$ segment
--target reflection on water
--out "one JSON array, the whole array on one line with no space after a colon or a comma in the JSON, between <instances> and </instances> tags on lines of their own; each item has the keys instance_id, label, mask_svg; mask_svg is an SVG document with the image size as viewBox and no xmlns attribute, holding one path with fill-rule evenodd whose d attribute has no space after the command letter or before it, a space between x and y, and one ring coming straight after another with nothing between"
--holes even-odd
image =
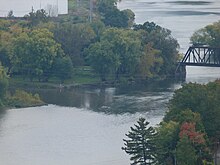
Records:
<instances>
[{"instance_id":1,"label":"reflection on water","mask_svg":"<svg viewBox=\"0 0 220 165\"><path fill-rule=\"evenodd\" d=\"M174 80L166 80L147 84L122 85L121 87L113 88L114 87L108 88L103 87L99 88L80 88L64 89L60 91L59 89L52 89L48 90L46 89L32 90L28 90L31 92L40 94L41 98L47 103L62 106L73 107L89 109L98 112L104 112L108 114L117 114L143 112L152 111L161 109L161 107L165 107L165 105L171 97L174 90L175 90L176 86L174 86Z\"/></svg>"}]
</instances>

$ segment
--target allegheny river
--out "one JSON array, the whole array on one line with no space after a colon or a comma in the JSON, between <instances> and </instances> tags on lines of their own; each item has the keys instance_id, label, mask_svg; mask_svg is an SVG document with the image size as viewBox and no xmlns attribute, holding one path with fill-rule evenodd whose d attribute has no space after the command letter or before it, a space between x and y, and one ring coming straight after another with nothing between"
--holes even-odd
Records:
<instances>
[{"instance_id":1,"label":"allegheny river","mask_svg":"<svg viewBox=\"0 0 220 165\"><path fill-rule=\"evenodd\" d=\"M167 109L167 103L172 96L175 89L180 88L183 82L175 82L175 80L164 80L166 81L151 84L133 85L123 86L115 88L99 88L95 87L91 88L87 87L83 88L59 89L52 89L48 90L40 89L26 89L38 93L50 105L46 106L17 109L11 109L0 113L0 164L5 165L126 165L130 164L129 157L121 149L125 135L137 120L140 117L144 117L149 121L151 125L156 125L161 121ZM180 52L184 53L190 45L189 39L193 32L203 27L208 24L218 21L220 17L219 9L220 3L218 0L203 1L184 1L162 0L123 0L117 5L121 9L130 8L136 15L136 23L143 23L147 21L152 21L161 26L170 29L173 35L178 41L180 45ZM207 83L216 79L220 78L220 68L192 67L187 67L187 73L186 82Z\"/></svg>"}]
</instances>

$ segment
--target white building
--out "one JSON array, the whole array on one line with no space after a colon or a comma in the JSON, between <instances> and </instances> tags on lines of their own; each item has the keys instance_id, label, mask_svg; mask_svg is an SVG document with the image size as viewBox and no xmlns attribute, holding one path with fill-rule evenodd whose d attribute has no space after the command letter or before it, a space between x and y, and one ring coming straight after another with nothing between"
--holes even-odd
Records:
<instances>
[{"instance_id":1,"label":"white building","mask_svg":"<svg viewBox=\"0 0 220 165\"><path fill-rule=\"evenodd\" d=\"M56 16L59 14L67 14L68 12L68 0L0 0L0 17L5 17L7 16L9 11L13 11L14 16L19 17L21 17L28 13L32 11L32 6L34 10L35 11L41 9L45 9L50 16Z\"/></svg>"}]
</instances>

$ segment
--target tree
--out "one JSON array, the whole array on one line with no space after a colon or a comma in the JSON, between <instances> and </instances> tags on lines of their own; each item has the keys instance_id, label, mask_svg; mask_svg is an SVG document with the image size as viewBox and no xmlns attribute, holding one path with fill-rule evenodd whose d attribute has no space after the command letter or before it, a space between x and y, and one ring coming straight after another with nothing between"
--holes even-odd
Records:
<instances>
[{"instance_id":1,"label":"tree","mask_svg":"<svg viewBox=\"0 0 220 165\"><path fill-rule=\"evenodd\" d=\"M93 21L91 24L91 26L96 36L95 39L95 41L100 41L100 38L102 34L106 27L105 27L104 23L98 20L97 21Z\"/></svg>"},{"instance_id":2,"label":"tree","mask_svg":"<svg viewBox=\"0 0 220 165\"><path fill-rule=\"evenodd\" d=\"M0 31L0 58L1 64L5 67L11 68L11 49L12 51L11 46L12 46L11 43L12 38L13 38L11 33L6 31Z\"/></svg>"},{"instance_id":3,"label":"tree","mask_svg":"<svg viewBox=\"0 0 220 165\"><path fill-rule=\"evenodd\" d=\"M158 72L159 75L173 75L175 71L176 65L178 58L178 53L177 49L179 46L177 40L172 37L171 32L170 30L163 28L156 24L152 22L146 22L142 25L141 24L137 25L134 25L134 30L140 32L142 37L142 44L144 45L151 44L153 48L160 51L160 56L158 57L162 58L163 63L162 64Z\"/></svg>"},{"instance_id":4,"label":"tree","mask_svg":"<svg viewBox=\"0 0 220 165\"><path fill-rule=\"evenodd\" d=\"M109 28L104 31L100 37L100 41L90 45L88 49L85 52L86 57L87 55L88 62L100 75L105 77L104 74L108 75L106 74L112 73L115 77L117 79L121 78L118 76L126 76L130 78L136 74L137 69L141 54L142 47L140 38L139 33L132 30L127 30L115 28Z\"/></svg>"},{"instance_id":5,"label":"tree","mask_svg":"<svg viewBox=\"0 0 220 165\"><path fill-rule=\"evenodd\" d=\"M144 79L149 78L156 77L158 74L160 70L161 65L163 64L163 60L160 56L160 52L161 53L159 50L152 48L151 44L147 44L144 49L143 53L140 58L140 61L138 67L138 72L141 77L142 78Z\"/></svg>"},{"instance_id":6,"label":"tree","mask_svg":"<svg viewBox=\"0 0 220 165\"><path fill-rule=\"evenodd\" d=\"M215 47L219 47L220 45L220 21L216 22L201 29L200 29L193 34L190 40L191 40L191 42L195 45L209 45Z\"/></svg>"},{"instance_id":7,"label":"tree","mask_svg":"<svg viewBox=\"0 0 220 165\"><path fill-rule=\"evenodd\" d=\"M197 159L196 153L194 147L193 147L191 142L188 138L187 136L183 136L180 140L177 145L176 155L177 159L177 164L182 165L196 165L196 161Z\"/></svg>"},{"instance_id":8,"label":"tree","mask_svg":"<svg viewBox=\"0 0 220 165\"><path fill-rule=\"evenodd\" d=\"M89 24L81 24L83 23L76 24L68 23L64 23L62 24L58 24L54 31L55 40L61 44L64 51L66 55L70 56L71 59L74 66L79 66L83 65L85 61L84 62L83 50L88 47L96 36L95 33L92 28Z\"/></svg>"},{"instance_id":9,"label":"tree","mask_svg":"<svg viewBox=\"0 0 220 165\"><path fill-rule=\"evenodd\" d=\"M117 7L117 0L99 0L97 4L98 8L97 6L99 12L101 15L102 20L105 24L107 26L122 28L132 27L131 26L134 20L134 13L130 10L126 10L120 11Z\"/></svg>"},{"instance_id":10,"label":"tree","mask_svg":"<svg viewBox=\"0 0 220 165\"><path fill-rule=\"evenodd\" d=\"M68 57L57 57L54 61L52 69L53 71L53 75L58 78L59 78L62 83L65 82L63 81L72 77L73 67L71 59Z\"/></svg>"},{"instance_id":11,"label":"tree","mask_svg":"<svg viewBox=\"0 0 220 165\"><path fill-rule=\"evenodd\" d=\"M29 14L24 16L29 22L30 26L32 27L37 25L42 22L47 22L49 19L49 17L47 13L44 9L37 10L35 13L33 9L32 10Z\"/></svg>"},{"instance_id":12,"label":"tree","mask_svg":"<svg viewBox=\"0 0 220 165\"><path fill-rule=\"evenodd\" d=\"M170 121L168 122L161 122L159 126L156 129L158 134L155 139L155 142L158 149L157 150L158 160L159 164L162 164L171 165L175 164L175 151L177 143L179 139L178 132L179 134L179 124L178 122Z\"/></svg>"},{"instance_id":13,"label":"tree","mask_svg":"<svg viewBox=\"0 0 220 165\"><path fill-rule=\"evenodd\" d=\"M181 112L187 110L185 109L189 109L200 114L203 125L204 123L205 131L209 138L217 138L217 140L220 136L220 124L219 120L220 116L220 101L219 103L220 95L220 84L217 80L216 82L212 82L207 84L208 85L204 85L193 83L191 83L183 85L183 87L175 91L173 98L170 100L169 105L169 110L167 114L165 116L165 121L174 120L175 122Z\"/></svg>"},{"instance_id":14,"label":"tree","mask_svg":"<svg viewBox=\"0 0 220 165\"><path fill-rule=\"evenodd\" d=\"M137 124L133 125L136 127L131 127L131 132L130 130L128 134L125 135L129 138L126 140L127 139L123 139L125 143L124 142L125 147L122 147L122 151L123 150L131 156L130 160L133 161L132 165L146 165L155 164L156 160L156 149L154 141L155 135L156 137L156 132L154 128L150 126L149 128L148 126L149 122L145 121L145 119L144 118L140 118L137 122Z\"/></svg>"},{"instance_id":15,"label":"tree","mask_svg":"<svg viewBox=\"0 0 220 165\"><path fill-rule=\"evenodd\" d=\"M136 73L139 62L141 55L142 46L141 44L140 35L139 33L132 30L127 30L115 28L107 28L103 33L100 40L108 42L112 44L112 50L115 55L119 56L120 62L120 64L117 70L116 75L116 79L119 79L120 74L121 75L125 75L129 77L134 76Z\"/></svg>"},{"instance_id":16,"label":"tree","mask_svg":"<svg viewBox=\"0 0 220 165\"><path fill-rule=\"evenodd\" d=\"M15 17L13 13L13 10L10 10L8 13L7 18L11 19Z\"/></svg>"},{"instance_id":17,"label":"tree","mask_svg":"<svg viewBox=\"0 0 220 165\"><path fill-rule=\"evenodd\" d=\"M22 28L20 25L16 24L12 24L9 29L5 29L1 31L0 32L0 60L2 64L7 70L7 74L10 74L13 66L14 55L13 54L13 46L14 48L13 42L19 35L25 32L28 32L29 30L25 28Z\"/></svg>"},{"instance_id":18,"label":"tree","mask_svg":"<svg viewBox=\"0 0 220 165\"><path fill-rule=\"evenodd\" d=\"M190 123L186 122L181 125L181 126L179 135L181 139L183 136L187 136L192 143L195 144L205 144L205 140L204 135L206 134L196 131L195 123Z\"/></svg>"},{"instance_id":19,"label":"tree","mask_svg":"<svg viewBox=\"0 0 220 165\"><path fill-rule=\"evenodd\" d=\"M128 22L128 28L131 28L134 24L135 19L135 15L133 11L129 9L125 9L125 10L120 11L123 12L128 19L128 20L127 24Z\"/></svg>"},{"instance_id":20,"label":"tree","mask_svg":"<svg viewBox=\"0 0 220 165\"><path fill-rule=\"evenodd\" d=\"M96 72L100 74L100 77L102 81L105 81L107 76L111 73L115 74L115 73L118 68L120 63L119 58L116 53L115 55L113 51L113 46L111 43L104 41L100 42L98 42L90 45L88 49L84 52L87 54L87 58L89 63L94 69Z\"/></svg>"},{"instance_id":21,"label":"tree","mask_svg":"<svg viewBox=\"0 0 220 165\"><path fill-rule=\"evenodd\" d=\"M53 34L46 29L38 29L34 30L29 33L22 33L19 37L18 36L14 42L14 53L15 57L14 64L16 69L23 75L28 77L32 80L35 76L36 77L40 80L47 81L50 76L52 75L52 71L51 71L54 61L57 57L61 57L64 56L63 50L61 49L61 45L56 42L53 37Z\"/></svg>"},{"instance_id":22,"label":"tree","mask_svg":"<svg viewBox=\"0 0 220 165\"><path fill-rule=\"evenodd\" d=\"M4 69L1 64L0 62L0 107L3 105L2 100L4 99L6 92L8 84L8 81L6 73Z\"/></svg>"},{"instance_id":23,"label":"tree","mask_svg":"<svg viewBox=\"0 0 220 165\"><path fill-rule=\"evenodd\" d=\"M7 31L10 29L11 23L9 20L0 19L0 30Z\"/></svg>"}]
</instances>

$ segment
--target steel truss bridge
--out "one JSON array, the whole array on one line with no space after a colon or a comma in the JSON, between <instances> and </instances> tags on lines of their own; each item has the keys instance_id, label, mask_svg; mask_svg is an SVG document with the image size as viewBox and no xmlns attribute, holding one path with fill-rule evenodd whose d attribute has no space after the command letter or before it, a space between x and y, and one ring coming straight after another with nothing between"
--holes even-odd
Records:
<instances>
[{"instance_id":1,"label":"steel truss bridge","mask_svg":"<svg viewBox=\"0 0 220 165\"><path fill-rule=\"evenodd\" d=\"M220 48L215 47L203 46L190 46L183 58L178 64L176 69L176 73L180 72L183 70L185 70L185 66L199 66L216 67L220 67Z\"/></svg>"}]
</instances>

